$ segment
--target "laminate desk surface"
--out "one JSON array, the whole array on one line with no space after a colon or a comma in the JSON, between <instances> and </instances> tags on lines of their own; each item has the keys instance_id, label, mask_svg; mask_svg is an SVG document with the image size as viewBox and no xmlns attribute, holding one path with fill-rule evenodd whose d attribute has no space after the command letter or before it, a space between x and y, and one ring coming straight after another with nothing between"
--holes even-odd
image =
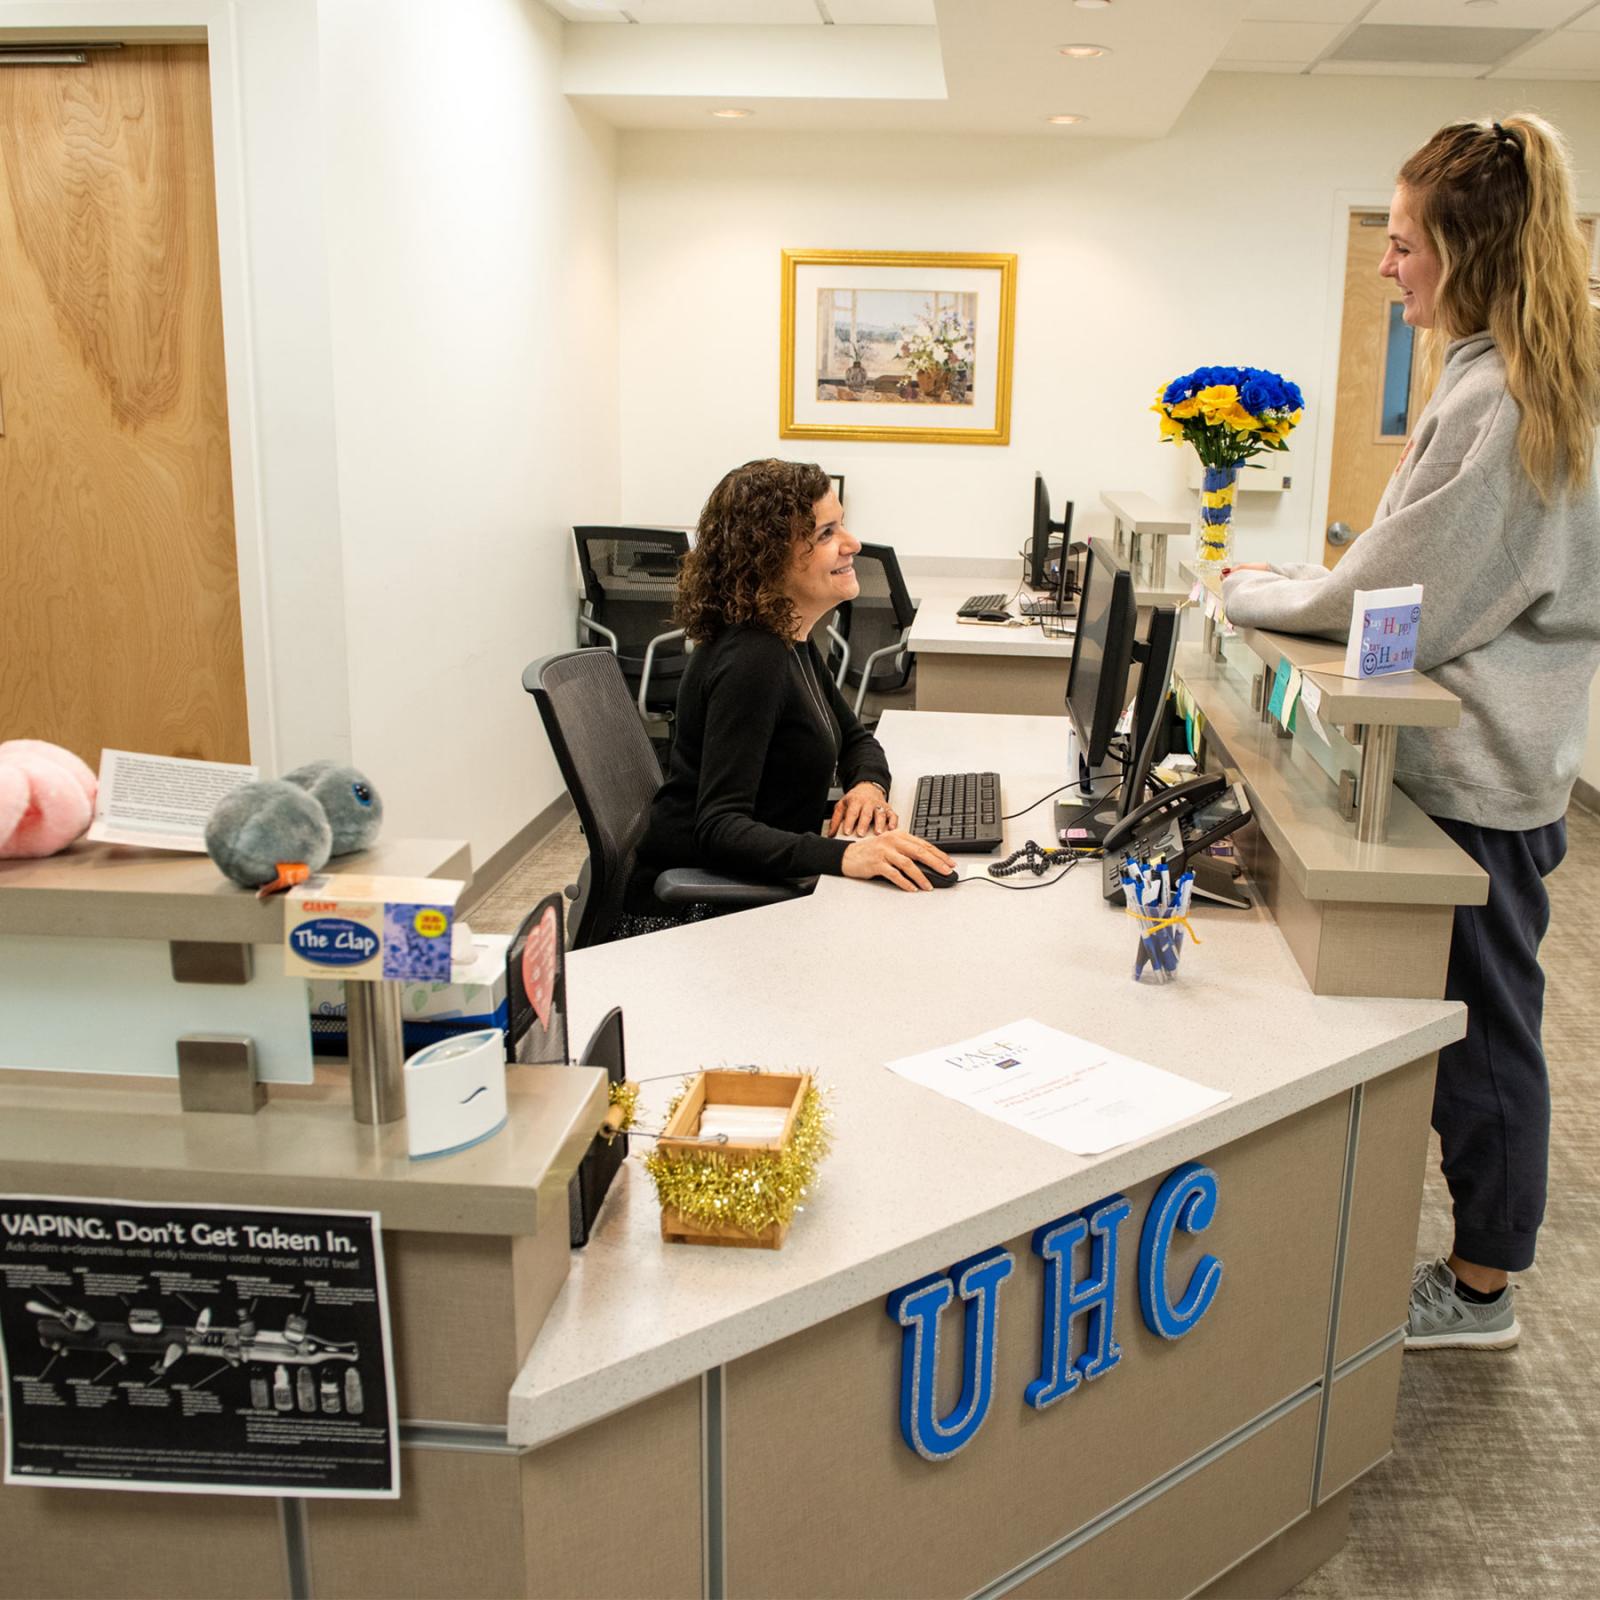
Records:
<instances>
[{"instance_id":1,"label":"laminate desk surface","mask_svg":"<svg viewBox=\"0 0 1600 1600\"><path fill-rule=\"evenodd\" d=\"M1464 1033L1465 1008L1443 1001L1350 999L1311 995L1285 941L1265 912L1202 908L1179 982L1151 989L1131 982L1134 938L1125 915L1103 902L1095 864L1039 889L1003 890L984 881L912 896L880 883L824 878L812 897L574 954L567 961L572 1038L582 1040L612 1004L624 1007L630 1074L644 1084L640 1127L656 1127L679 1074L730 1062L817 1071L832 1091L835 1148L781 1251L720 1250L662 1243L654 1191L636 1156L627 1162L508 1398L511 1442L539 1445L1033 1227L1437 1050ZM885 1070L885 1061L955 1041L1027 1016L1230 1093L1231 1098L1204 1115L1098 1157L1078 1157L924 1090ZM904 816L920 772L990 768L1000 771L1009 808L1021 808L1061 784L1067 747L1060 719L889 712L879 730L896 773L891 799ZM1050 801L1005 824L1007 850L1049 834ZM960 857L962 874L982 876L986 858Z\"/></svg>"}]
</instances>

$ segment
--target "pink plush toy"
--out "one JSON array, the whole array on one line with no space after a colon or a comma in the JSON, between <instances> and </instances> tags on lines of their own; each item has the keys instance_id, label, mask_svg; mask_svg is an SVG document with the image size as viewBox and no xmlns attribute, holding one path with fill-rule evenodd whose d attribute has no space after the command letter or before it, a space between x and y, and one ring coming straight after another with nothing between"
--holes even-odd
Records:
<instances>
[{"instance_id":1,"label":"pink plush toy","mask_svg":"<svg viewBox=\"0 0 1600 1600\"><path fill-rule=\"evenodd\" d=\"M16 739L0 741L0 858L44 857L64 848L86 831L92 818L97 788L96 776L80 758L62 747L40 740Z\"/></svg>"}]
</instances>

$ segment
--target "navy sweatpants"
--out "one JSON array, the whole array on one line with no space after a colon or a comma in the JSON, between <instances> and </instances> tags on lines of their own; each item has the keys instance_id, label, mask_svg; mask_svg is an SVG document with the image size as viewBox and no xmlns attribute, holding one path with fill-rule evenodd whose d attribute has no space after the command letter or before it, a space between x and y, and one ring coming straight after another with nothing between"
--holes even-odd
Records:
<instances>
[{"instance_id":1,"label":"navy sweatpants","mask_svg":"<svg viewBox=\"0 0 1600 1600\"><path fill-rule=\"evenodd\" d=\"M1528 831L1497 830L1437 817L1437 824L1490 875L1487 905L1456 908L1445 996L1469 1007L1467 1036L1440 1051L1432 1119L1442 1143L1443 1169L1453 1201L1455 1254L1472 1263L1516 1272L1531 1265L1546 1199L1550 1112L1549 1086L1541 1038L1544 980L1537 953L1549 923L1549 898L1542 880L1562 862L1567 846L1565 819Z\"/></svg>"}]
</instances>

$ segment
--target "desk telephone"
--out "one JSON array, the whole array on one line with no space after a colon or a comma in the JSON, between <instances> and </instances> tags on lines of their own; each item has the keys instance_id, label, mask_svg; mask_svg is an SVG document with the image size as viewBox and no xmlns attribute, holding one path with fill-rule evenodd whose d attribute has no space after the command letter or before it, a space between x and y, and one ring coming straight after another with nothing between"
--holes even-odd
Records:
<instances>
[{"instance_id":1,"label":"desk telephone","mask_svg":"<svg viewBox=\"0 0 1600 1600\"><path fill-rule=\"evenodd\" d=\"M1175 869L1188 864L1195 872L1195 895L1243 909L1251 904L1249 896L1234 883L1228 871L1204 855L1208 846L1246 824L1252 813L1243 785L1215 772L1163 789L1119 821L1106 833L1102 866L1105 899L1122 900L1121 868L1125 859L1164 857Z\"/></svg>"}]
</instances>

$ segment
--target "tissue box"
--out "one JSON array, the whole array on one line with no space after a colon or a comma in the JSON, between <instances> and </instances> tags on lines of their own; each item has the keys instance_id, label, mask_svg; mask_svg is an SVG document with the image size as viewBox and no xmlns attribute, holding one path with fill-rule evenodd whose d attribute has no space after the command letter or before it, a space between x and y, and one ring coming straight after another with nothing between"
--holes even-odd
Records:
<instances>
[{"instance_id":1,"label":"tissue box","mask_svg":"<svg viewBox=\"0 0 1600 1600\"><path fill-rule=\"evenodd\" d=\"M404 1046L408 1053L466 1032L491 1027L506 1031L509 1015L506 981L506 964L510 935L474 935L472 960L452 963L449 981L411 981L402 983L401 1006ZM307 983L314 1047L318 1053L339 1055L347 1052L345 989L342 980L312 979Z\"/></svg>"},{"instance_id":2,"label":"tissue box","mask_svg":"<svg viewBox=\"0 0 1600 1600\"><path fill-rule=\"evenodd\" d=\"M288 976L334 976L364 980L395 979L449 980L451 967L451 933L455 903L464 885L461 881L344 874L317 875L285 895L285 970Z\"/></svg>"}]
</instances>

